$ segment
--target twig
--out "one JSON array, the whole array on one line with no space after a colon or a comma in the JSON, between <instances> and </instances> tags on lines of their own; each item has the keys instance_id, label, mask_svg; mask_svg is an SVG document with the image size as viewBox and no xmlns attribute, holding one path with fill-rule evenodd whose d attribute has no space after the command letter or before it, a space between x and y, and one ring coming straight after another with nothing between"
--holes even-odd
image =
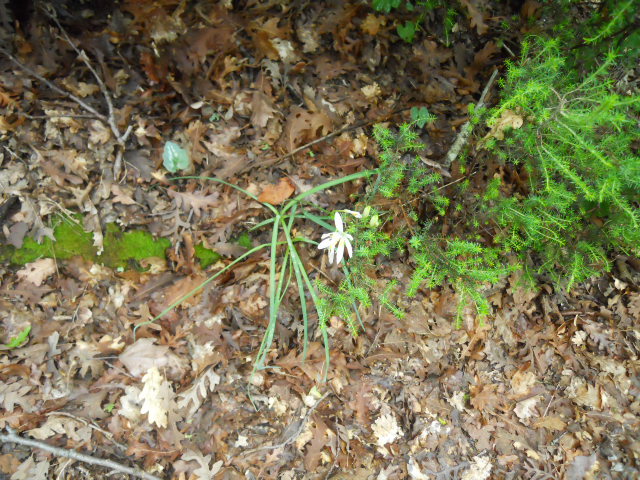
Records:
<instances>
[{"instance_id":1,"label":"twig","mask_svg":"<svg viewBox=\"0 0 640 480\"><path fill-rule=\"evenodd\" d=\"M260 451L267 450L273 450L283 448L292 443L301 435L308 420L311 415L315 410L322 402L325 398L331 394L331 392L327 392L311 407L309 409L302 420L301 419L300 424L294 433L282 442L275 445L270 445L258 447L243 452L239 455L244 456L249 455Z\"/></svg>"},{"instance_id":2,"label":"twig","mask_svg":"<svg viewBox=\"0 0 640 480\"><path fill-rule=\"evenodd\" d=\"M306 144L301 146L286 154L276 158L268 159L248 165L240 170L237 174L243 174L257 167L265 168L278 163L290 157L315 145L326 141L345 132L372 125L384 121L381 119L377 119L372 121L362 121L355 124L346 126L338 130L316 139ZM409 109L407 108L401 108L390 113L383 118L388 118Z\"/></svg>"},{"instance_id":3,"label":"twig","mask_svg":"<svg viewBox=\"0 0 640 480\"><path fill-rule=\"evenodd\" d=\"M81 99L57 86L27 66L23 64L6 50L0 46L0 52L8 58L11 62L30 75L46 85L51 89L75 102L88 112L90 113L108 125L108 118L104 115L100 113Z\"/></svg>"},{"instance_id":4,"label":"twig","mask_svg":"<svg viewBox=\"0 0 640 480\"><path fill-rule=\"evenodd\" d=\"M449 150L445 158L445 166L449 168L467 142L472 130L471 122L467 121L461 128L459 133L455 141ZM482 93L476 108L478 110L484 106L485 98L494 81L498 73L497 68L492 74Z\"/></svg>"},{"instance_id":5,"label":"twig","mask_svg":"<svg viewBox=\"0 0 640 480\"><path fill-rule=\"evenodd\" d=\"M97 465L140 478L147 480L162 480L161 478L145 472L138 468L131 468L110 460L100 459L71 450L55 447L40 441L28 439L20 436L12 429L7 427L8 434L0 434L0 441L5 442L9 442L32 447L41 449L49 452L56 456L73 459L79 461L90 464Z\"/></svg>"},{"instance_id":6,"label":"twig","mask_svg":"<svg viewBox=\"0 0 640 480\"><path fill-rule=\"evenodd\" d=\"M105 119L118 143L120 147L116 153L116 157L113 169L114 179L118 178L122 165L122 160L125 149L125 143L133 129L133 125L128 126L124 134L121 133L117 125L112 99L106 86L102 78L92 66L85 51L78 48L68 35L65 30L59 22L54 12L48 11L45 8L46 13L56 24L59 29L62 33L66 41L73 49L89 70L97 82L107 105L108 111L108 115Z\"/></svg>"}]
</instances>

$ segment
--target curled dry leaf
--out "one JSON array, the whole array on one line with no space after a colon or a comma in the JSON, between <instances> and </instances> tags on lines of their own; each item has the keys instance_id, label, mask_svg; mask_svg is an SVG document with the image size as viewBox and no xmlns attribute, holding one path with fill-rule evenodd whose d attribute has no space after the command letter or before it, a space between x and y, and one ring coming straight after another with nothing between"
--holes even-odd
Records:
<instances>
[{"instance_id":1,"label":"curled dry leaf","mask_svg":"<svg viewBox=\"0 0 640 480\"><path fill-rule=\"evenodd\" d=\"M278 205L282 203L294 193L295 188L291 181L288 178L282 177L277 185L267 185L257 199L262 202L268 203L274 205Z\"/></svg>"}]
</instances>

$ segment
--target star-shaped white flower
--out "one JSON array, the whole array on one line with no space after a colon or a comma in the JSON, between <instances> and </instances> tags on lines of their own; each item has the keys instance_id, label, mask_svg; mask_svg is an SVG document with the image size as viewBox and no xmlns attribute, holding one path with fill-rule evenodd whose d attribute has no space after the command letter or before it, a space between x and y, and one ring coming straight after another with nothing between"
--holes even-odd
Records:
<instances>
[{"instance_id":1,"label":"star-shaped white flower","mask_svg":"<svg viewBox=\"0 0 640 480\"><path fill-rule=\"evenodd\" d=\"M318 249L328 249L329 264L333 263L334 255L336 258L336 264L339 264L342 260L344 256L344 251L346 246L349 257L352 257L353 253L351 242L353 239L352 235L345 233L342 219L338 211L336 212L334 218L336 231L323 234L321 243L318 245Z\"/></svg>"}]
</instances>

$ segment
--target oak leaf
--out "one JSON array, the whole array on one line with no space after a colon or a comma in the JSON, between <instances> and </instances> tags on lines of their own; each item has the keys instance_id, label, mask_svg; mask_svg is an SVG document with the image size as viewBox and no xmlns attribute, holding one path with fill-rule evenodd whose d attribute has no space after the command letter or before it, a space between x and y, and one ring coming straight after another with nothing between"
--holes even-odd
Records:
<instances>
[{"instance_id":1,"label":"oak leaf","mask_svg":"<svg viewBox=\"0 0 640 480\"><path fill-rule=\"evenodd\" d=\"M205 195L204 191L191 192L180 192L173 190L168 190L168 195L175 200L177 206L187 212L192 208L196 217L200 217L201 213L201 210L205 210L217 206L219 203L219 196L217 192L207 195Z\"/></svg>"},{"instance_id":2,"label":"oak leaf","mask_svg":"<svg viewBox=\"0 0 640 480\"><path fill-rule=\"evenodd\" d=\"M277 185L267 185L257 199L260 201L274 205L279 205L292 195L296 188L288 178L282 177Z\"/></svg>"},{"instance_id":3,"label":"oak leaf","mask_svg":"<svg viewBox=\"0 0 640 480\"><path fill-rule=\"evenodd\" d=\"M40 286L46 279L56 271L55 261L50 258L43 258L27 264L26 264L24 268L18 271L17 275L21 280L29 282L36 286Z\"/></svg>"},{"instance_id":4,"label":"oak leaf","mask_svg":"<svg viewBox=\"0 0 640 480\"><path fill-rule=\"evenodd\" d=\"M160 427L167 428L169 411L172 407L174 394L171 384L162 376L156 367L151 367L142 379L144 386L138 398L142 403L140 413L148 415L149 423L154 423Z\"/></svg>"}]
</instances>

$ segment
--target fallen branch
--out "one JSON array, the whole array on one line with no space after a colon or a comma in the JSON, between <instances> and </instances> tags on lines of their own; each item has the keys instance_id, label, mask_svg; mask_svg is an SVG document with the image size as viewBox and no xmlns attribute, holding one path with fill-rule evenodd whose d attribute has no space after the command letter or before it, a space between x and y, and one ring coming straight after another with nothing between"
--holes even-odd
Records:
<instances>
[{"instance_id":1,"label":"fallen branch","mask_svg":"<svg viewBox=\"0 0 640 480\"><path fill-rule=\"evenodd\" d=\"M445 167L450 167L453 162L457 157L462 149L467 143L472 130L471 122L467 121L461 128L459 133L455 141L449 150L445 158ZM485 98L488 92L496 78L498 73L497 68L492 74L482 93L479 101L476 106L476 110L481 109L484 105Z\"/></svg>"},{"instance_id":2,"label":"fallen branch","mask_svg":"<svg viewBox=\"0 0 640 480\"><path fill-rule=\"evenodd\" d=\"M107 468L146 480L162 480L161 478L145 472L138 468L131 468L110 460L101 459L97 458L71 450L55 447L43 442L26 438L20 436L12 429L7 427L8 434L0 434L0 441L7 443L14 443L44 450L58 457L70 458L78 461Z\"/></svg>"}]
</instances>

